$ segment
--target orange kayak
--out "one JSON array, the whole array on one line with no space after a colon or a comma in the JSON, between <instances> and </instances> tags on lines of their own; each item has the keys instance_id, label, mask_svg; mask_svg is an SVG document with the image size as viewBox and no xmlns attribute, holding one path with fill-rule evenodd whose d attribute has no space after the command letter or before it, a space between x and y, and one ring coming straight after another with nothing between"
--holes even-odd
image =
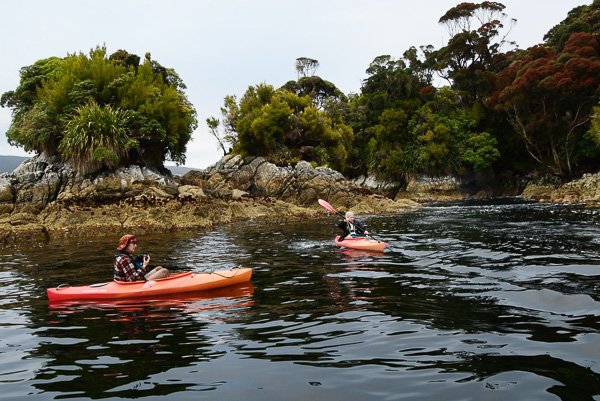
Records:
<instances>
[{"instance_id":1,"label":"orange kayak","mask_svg":"<svg viewBox=\"0 0 600 401\"><path fill-rule=\"evenodd\" d=\"M117 299L153 296L209 290L249 281L253 270L249 268L242 268L233 270L222 270L209 273L198 273L190 272L174 273L170 277L151 281L147 283L143 281L131 282L119 282L115 281L84 286L62 286L47 289L47 294L50 301L76 299Z\"/></svg>"},{"instance_id":2,"label":"orange kayak","mask_svg":"<svg viewBox=\"0 0 600 401\"><path fill-rule=\"evenodd\" d=\"M49 307L52 312L61 314L66 311L70 313L80 312L89 309L114 309L124 312L138 312L151 316L152 311L148 311L147 307L160 308L177 308L189 311L199 311L225 309L233 307L250 306L254 303L252 297L254 290L253 283L249 281L210 290L134 298L110 299L66 299L49 301ZM116 319L121 319L117 314Z\"/></svg>"},{"instance_id":3,"label":"orange kayak","mask_svg":"<svg viewBox=\"0 0 600 401\"><path fill-rule=\"evenodd\" d=\"M374 251L383 252L386 245L390 245L388 243L379 241L368 237L344 238L344 240L340 242L339 240L340 236L339 235L335 237L335 244L339 246L349 248L363 250L369 250Z\"/></svg>"}]
</instances>

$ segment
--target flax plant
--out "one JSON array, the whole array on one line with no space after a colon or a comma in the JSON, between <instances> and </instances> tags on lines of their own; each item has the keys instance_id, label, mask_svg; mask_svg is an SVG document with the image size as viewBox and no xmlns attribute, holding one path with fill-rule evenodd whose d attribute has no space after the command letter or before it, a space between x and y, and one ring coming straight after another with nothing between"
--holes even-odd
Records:
<instances>
[{"instance_id":1,"label":"flax plant","mask_svg":"<svg viewBox=\"0 0 600 401\"><path fill-rule=\"evenodd\" d=\"M105 167L113 168L118 167L119 163L127 159L128 151L138 145L138 141L130 137L130 130L128 126L128 117L127 113L118 108L114 108L110 105L100 106L96 101L92 101L86 105L76 108L73 117L67 122L64 136L59 146L58 150L64 160L71 160L74 170L84 174L94 173Z\"/></svg>"}]
</instances>

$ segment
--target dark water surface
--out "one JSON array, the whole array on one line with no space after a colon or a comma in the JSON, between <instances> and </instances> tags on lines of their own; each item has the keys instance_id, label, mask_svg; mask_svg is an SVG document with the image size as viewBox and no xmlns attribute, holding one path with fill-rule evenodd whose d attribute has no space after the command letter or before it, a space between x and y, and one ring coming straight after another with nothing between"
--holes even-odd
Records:
<instances>
[{"instance_id":1,"label":"dark water surface","mask_svg":"<svg viewBox=\"0 0 600 401\"><path fill-rule=\"evenodd\" d=\"M0 398L10 400L94 399L191 400L600 400L600 210L576 206L506 202L430 206L399 216L360 216L379 236L394 246L383 255L339 249L333 245L336 217L305 221L253 222L225 226L209 233L177 235L150 235L139 237L139 250L173 271L203 271L241 266L254 268L252 283L222 290L164 299L116 303L49 304L44 290L65 283L80 285L105 281L111 277L113 253L119 238L99 238L1 247L0 263Z\"/></svg>"}]
</instances>

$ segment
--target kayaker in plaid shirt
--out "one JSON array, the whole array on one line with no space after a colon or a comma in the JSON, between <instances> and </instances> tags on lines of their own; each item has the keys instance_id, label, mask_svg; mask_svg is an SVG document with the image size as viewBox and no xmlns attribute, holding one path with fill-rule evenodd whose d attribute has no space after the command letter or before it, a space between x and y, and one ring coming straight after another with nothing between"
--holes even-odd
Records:
<instances>
[{"instance_id":1,"label":"kayaker in plaid shirt","mask_svg":"<svg viewBox=\"0 0 600 401\"><path fill-rule=\"evenodd\" d=\"M159 266L146 274L146 269L151 257L147 255L134 259L131 255L137 247L137 239L134 235L128 234L122 237L119 241L119 245L115 254L114 273L114 280L129 282L145 280L153 280L155 279L169 277L169 271L165 268Z\"/></svg>"}]
</instances>

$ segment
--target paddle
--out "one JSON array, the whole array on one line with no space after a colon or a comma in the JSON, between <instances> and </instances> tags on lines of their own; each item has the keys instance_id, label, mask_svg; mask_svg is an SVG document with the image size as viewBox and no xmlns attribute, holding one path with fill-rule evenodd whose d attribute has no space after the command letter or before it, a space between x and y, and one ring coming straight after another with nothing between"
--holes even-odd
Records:
<instances>
[{"instance_id":1,"label":"paddle","mask_svg":"<svg viewBox=\"0 0 600 401\"><path fill-rule=\"evenodd\" d=\"M325 208L334 213L345 219L345 216L339 212L334 209L329 203L322 199L318 199L318 203ZM358 223L354 222L355 225L364 232L365 228ZM377 238L376 238L370 234L366 234L368 236L378 241L379 242L383 242Z\"/></svg>"},{"instance_id":2,"label":"paddle","mask_svg":"<svg viewBox=\"0 0 600 401\"><path fill-rule=\"evenodd\" d=\"M142 289L147 289L155 285L156 283L156 281L152 280L148 280L145 275L144 273L142 276L145 281L145 283L142 287ZM146 255L140 255L142 259L142 264L144 260L145 259ZM143 264L142 265L143 267Z\"/></svg>"},{"instance_id":3,"label":"paddle","mask_svg":"<svg viewBox=\"0 0 600 401\"><path fill-rule=\"evenodd\" d=\"M156 281L152 280L147 280L144 276L145 283L142 287L142 289L147 289L151 287L156 284Z\"/></svg>"}]
</instances>

